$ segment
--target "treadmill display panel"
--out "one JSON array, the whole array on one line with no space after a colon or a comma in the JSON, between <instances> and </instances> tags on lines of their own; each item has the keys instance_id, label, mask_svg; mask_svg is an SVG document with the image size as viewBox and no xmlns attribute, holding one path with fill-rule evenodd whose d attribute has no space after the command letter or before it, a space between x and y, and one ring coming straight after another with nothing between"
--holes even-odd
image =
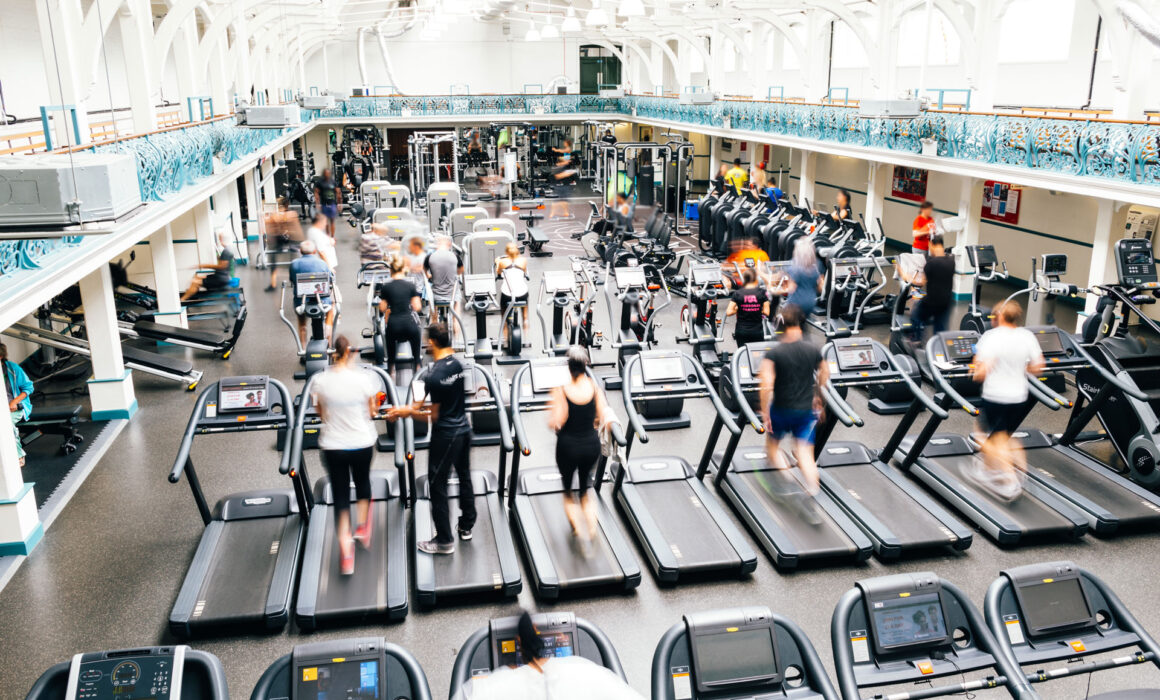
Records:
<instances>
[{"instance_id":1,"label":"treadmill display panel","mask_svg":"<svg viewBox=\"0 0 1160 700\"><path fill-rule=\"evenodd\" d=\"M989 245L982 245L974 247L975 267L995 266L998 265L998 258L994 247Z\"/></svg>"},{"instance_id":2,"label":"treadmill display panel","mask_svg":"<svg viewBox=\"0 0 1160 700\"><path fill-rule=\"evenodd\" d=\"M219 395L218 412L261 412L268 409L268 384L264 378L249 378L245 379L222 379L219 384Z\"/></svg>"},{"instance_id":3,"label":"treadmill display panel","mask_svg":"<svg viewBox=\"0 0 1160 700\"><path fill-rule=\"evenodd\" d=\"M546 293L555 295L561 293L573 291L575 287L575 273L565 270L551 270L543 272L543 280Z\"/></svg>"},{"instance_id":4,"label":"treadmill display panel","mask_svg":"<svg viewBox=\"0 0 1160 700\"><path fill-rule=\"evenodd\" d=\"M1024 619L1032 635L1092 624L1094 619L1080 580L1076 578L1048 579L1016 586L1015 590L1023 612Z\"/></svg>"},{"instance_id":5,"label":"treadmill display panel","mask_svg":"<svg viewBox=\"0 0 1160 700\"><path fill-rule=\"evenodd\" d=\"M325 297L330 295L330 278L328 273L320 273L310 274L304 273L297 275L295 282L295 296L300 297L316 296Z\"/></svg>"},{"instance_id":6,"label":"treadmill display panel","mask_svg":"<svg viewBox=\"0 0 1160 700\"><path fill-rule=\"evenodd\" d=\"M570 632L543 632L539 635L544 644L544 656L548 658L554 657L558 658L569 657L576 655L574 635ZM518 665L522 662L521 649L518 634L513 630L511 636L507 636L496 639L498 655L498 663L495 668Z\"/></svg>"},{"instance_id":7,"label":"treadmill display panel","mask_svg":"<svg viewBox=\"0 0 1160 700\"><path fill-rule=\"evenodd\" d=\"M871 615L877 646L883 650L892 650L915 646L935 646L947 640L947 632L941 602L937 593L922 595L913 595L890 600L871 601Z\"/></svg>"},{"instance_id":8,"label":"treadmill display panel","mask_svg":"<svg viewBox=\"0 0 1160 700\"><path fill-rule=\"evenodd\" d=\"M495 291L495 285L494 278L489 274L470 274L464 276L464 295L468 300L474 297L494 295Z\"/></svg>"},{"instance_id":9,"label":"treadmill display panel","mask_svg":"<svg viewBox=\"0 0 1160 700\"><path fill-rule=\"evenodd\" d=\"M711 285L715 285L723 283L721 269L715 265L698 265L691 269L691 283L696 286Z\"/></svg>"},{"instance_id":10,"label":"treadmill display panel","mask_svg":"<svg viewBox=\"0 0 1160 700\"><path fill-rule=\"evenodd\" d=\"M172 655L122 657L83 661L72 669L73 676L69 684L75 688L75 693L69 696L69 700L167 700L180 694L180 688L172 688L174 659Z\"/></svg>"},{"instance_id":11,"label":"treadmill display panel","mask_svg":"<svg viewBox=\"0 0 1160 700\"><path fill-rule=\"evenodd\" d=\"M555 387L563 386L572 378L566 362L534 363L530 366L531 381L534 392L539 393L546 392Z\"/></svg>"},{"instance_id":12,"label":"treadmill display panel","mask_svg":"<svg viewBox=\"0 0 1160 700\"><path fill-rule=\"evenodd\" d=\"M854 371L873 368L876 366L874 351L871 343L854 343L839 345L836 348L839 369L843 371Z\"/></svg>"},{"instance_id":13,"label":"treadmill display panel","mask_svg":"<svg viewBox=\"0 0 1160 700\"><path fill-rule=\"evenodd\" d=\"M614 271L618 288L622 290L635 287L643 289L646 285L646 281L644 269L640 267L616 267Z\"/></svg>"},{"instance_id":14,"label":"treadmill display panel","mask_svg":"<svg viewBox=\"0 0 1160 700\"><path fill-rule=\"evenodd\" d=\"M756 684L778 679L776 651L771 627L713 634L699 634L693 637L696 678L699 689L705 691L729 685Z\"/></svg>"},{"instance_id":15,"label":"treadmill display panel","mask_svg":"<svg viewBox=\"0 0 1160 700\"><path fill-rule=\"evenodd\" d=\"M326 663L313 663L301 665L296 670L296 680L293 696L294 700L376 700L382 697L381 693L380 668L378 659L344 659L338 658Z\"/></svg>"},{"instance_id":16,"label":"treadmill display panel","mask_svg":"<svg viewBox=\"0 0 1160 700\"><path fill-rule=\"evenodd\" d=\"M1064 349L1060 338L1058 332L1050 331L1048 332L1036 333L1034 334L1039 344L1041 352L1044 356L1060 355L1064 353Z\"/></svg>"},{"instance_id":17,"label":"treadmill display panel","mask_svg":"<svg viewBox=\"0 0 1160 700\"><path fill-rule=\"evenodd\" d=\"M977 336L972 335L970 336L961 336L947 339L945 342L947 347L947 357L949 361L961 363L970 361L976 352Z\"/></svg>"},{"instance_id":18,"label":"treadmill display panel","mask_svg":"<svg viewBox=\"0 0 1160 700\"><path fill-rule=\"evenodd\" d=\"M671 356L641 356L641 366L643 379L646 384L661 383L682 380L685 375L682 360L678 354Z\"/></svg>"}]
</instances>

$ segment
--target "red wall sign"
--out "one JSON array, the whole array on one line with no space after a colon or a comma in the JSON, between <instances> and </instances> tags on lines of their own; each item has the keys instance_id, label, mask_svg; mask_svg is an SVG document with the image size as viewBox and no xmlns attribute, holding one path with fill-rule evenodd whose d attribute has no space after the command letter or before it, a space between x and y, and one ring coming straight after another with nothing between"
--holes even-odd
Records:
<instances>
[{"instance_id":1,"label":"red wall sign","mask_svg":"<svg viewBox=\"0 0 1160 700\"><path fill-rule=\"evenodd\" d=\"M922 169L895 166L892 179L892 197L921 203L926 200L927 182L928 172Z\"/></svg>"},{"instance_id":2,"label":"red wall sign","mask_svg":"<svg viewBox=\"0 0 1160 700\"><path fill-rule=\"evenodd\" d=\"M981 218L1013 225L1018 225L1020 202L1022 195L1022 188L1005 183L987 180L984 185L984 192Z\"/></svg>"}]
</instances>

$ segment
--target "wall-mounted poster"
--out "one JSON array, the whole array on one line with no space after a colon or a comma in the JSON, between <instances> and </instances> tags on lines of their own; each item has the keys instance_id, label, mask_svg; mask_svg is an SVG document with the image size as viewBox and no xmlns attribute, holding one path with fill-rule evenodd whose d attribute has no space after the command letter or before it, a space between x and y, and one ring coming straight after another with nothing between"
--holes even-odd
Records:
<instances>
[{"instance_id":1,"label":"wall-mounted poster","mask_svg":"<svg viewBox=\"0 0 1160 700\"><path fill-rule=\"evenodd\" d=\"M642 125L639 128L639 137L641 142L653 142L653 130L652 126Z\"/></svg>"},{"instance_id":2,"label":"wall-mounted poster","mask_svg":"<svg viewBox=\"0 0 1160 700\"><path fill-rule=\"evenodd\" d=\"M1005 183L987 180L984 185L983 205L981 214L982 218L1009 224L1017 225L1019 220L1019 208L1022 188Z\"/></svg>"},{"instance_id":3,"label":"wall-mounted poster","mask_svg":"<svg viewBox=\"0 0 1160 700\"><path fill-rule=\"evenodd\" d=\"M895 166L892 181L892 197L918 202L926 201L928 171L921 169Z\"/></svg>"}]
</instances>

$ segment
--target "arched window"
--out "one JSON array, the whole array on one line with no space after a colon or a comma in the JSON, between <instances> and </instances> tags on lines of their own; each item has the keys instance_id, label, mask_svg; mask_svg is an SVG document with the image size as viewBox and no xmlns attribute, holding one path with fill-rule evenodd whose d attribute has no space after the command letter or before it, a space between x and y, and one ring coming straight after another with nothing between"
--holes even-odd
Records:
<instances>
[{"instance_id":1,"label":"arched window","mask_svg":"<svg viewBox=\"0 0 1160 700\"><path fill-rule=\"evenodd\" d=\"M960 38L951 23L941 11L936 8L932 9L927 61L928 65L954 65L960 63ZM923 35L926 30L926 14L923 5L902 16L897 29L897 66L921 66L921 58Z\"/></svg>"},{"instance_id":2,"label":"arched window","mask_svg":"<svg viewBox=\"0 0 1160 700\"><path fill-rule=\"evenodd\" d=\"M998 63L1036 63L1065 61L1069 56L1073 23L1075 12L1075 0L1011 0L999 23Z\"/></svg>"},{"instance_id":3,"label":"arched window","mask_svg":"<svg viewBox=\"0 0 1160 700\"><path fill-rule=\"evenodd\" d=\"M840 21L835 21L833 35L833 67L838 68L863 68L869 65L867 55L861 41L847 23Z\"/></svg>"}]
</instances>

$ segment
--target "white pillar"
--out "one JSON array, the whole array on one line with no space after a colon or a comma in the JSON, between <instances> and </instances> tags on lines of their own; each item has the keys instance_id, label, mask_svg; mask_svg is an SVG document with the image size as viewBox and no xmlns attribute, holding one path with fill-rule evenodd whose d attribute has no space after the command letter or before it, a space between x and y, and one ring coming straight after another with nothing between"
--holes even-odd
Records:
<instances>
[{"instance_id":1,"label":"white pillar","mask_svg":"<svg viewBox=\"0 0 1160 700\"><path fill-rule=\"evenodd\" d=\"M177 275L176 259L171 225L168 224L148 238L154 276L154 284L157 295L158 308L154 316L159 323L188 328L186 315L180 300L180 296L184 289Z\"/></svg>"},{"instance_id":2,"label":"white pillar","mask_svg":"<svg viewBox=\"0 0 1160 700\"><path fill-rule=\"evenodd\" d=\"M1114 247L1123 230L1122 216L1117 211L1123 203L1107 199L1097 199L1097 213L1086 287L1091 288L1115 278L1116 272L1115 268ZM1084 319L1095 312L1099 297L1094 294L1087 294L1083 315L1077 318L1076 332L1080 332Z\"/></svg>"},{"instance_id":3,"label":"white pillar","mask_svg":"<svg viewBox=\"0 0 1160 700\"><path fill-rule=\"evenodd\" d=\"M199 264L216 261L217 251L214 229L213 212L208 199L196 205L192 210L194 234L197 241L198 257Z\"/></svg>"},{"instance_id":4,"label":"white pillar","mask_svg":"<svg viewBox=\"0 0 1160 700\"><path fill-rule=\"evenodd\" d=\"M865 223L869 228L868 233L876 232L878 221L883 217L886 189L886 185L891 180L892 166L888 164L871 161L869 165L869 170L865 211Z\"/></svg>"},{"instance_id":5,"label":"white pillar","mask_svg":"<svg viewBox=\"0 0 1160 700\"><path fill-rule=\"evenodd\" d=\"M1115 83L1115 89L1113 95L1113 117L1117 119L1130 120L1138 120L1143 119L1150 85L1153 75L1147 67L1152 65L1154 56L1151 45L1145 41L1138 31L1128 27L1126 32L1129 38L1127 46L1114 48L1115 53L1126 52L1127 57L1126 61L1120 61L1118 56L1114 57L1118 66L1129 65L1131 69L1124 71L1116 71L1123 73Z\"/></svg>"},{"instance_id":6,"label":"white pillar","mask_svg":"<svg viewBox=\"0 0 1160 700\"><path fill-rule=\"evenodd\" d=\"M257 194L257 180L255 176L255 169L251 168L244 171L243 176L247 210L246 228L248 241L257 241L260 233L261 209L262 205Z\"/></svg>"},{"instance_id":7,"label":"white pillar","mask_svg":"<svg viewBox=\"0 0 1160 700\"><path fill-rule=\"evenodd\" d=\"M804 206L811 206L815 205L816 152L801 150L799 157L799 199Z\"/></svg>"},{"instance_id":8,"label":"white pillar","mask_svg":"<svg viewBox=\"0 0 1160 700\"><path fill-rule=\"evenodd\" d=\"M143 133L155 130L157 126L157 117L152 100L154 80L151 57L152 29L152 22L149 3L142 0L131 0L132 8L125 6L118 11L118 22L122 39L122 48L125 65L134 67L127 71L127 78L134 132Z\"/></svg>"},{"instance_id":9,"label":"white pillar","mask_svg":"<svg viewBox=\"0 0 1160 700\"><path fill-rule=\"evenodd\" d=\"M41 42L45 81L51 104L75 106L81 144L90 141L89 122L84 98L90 79L89 66L86 58L80 55L85 44L82 29L83 15L79 0L41 0L35 3ZM70 118L64 112L56 111L49 114L53 127L54 147L77 143Z\"/></svg>"},{"instance_id":10,"label":"white pillar","mask_svg":"<svg viewBox=\"0 0 1160 700\"><path fill-rule=\"evenodd\" d=\"M971 269L966 254L966 246L979 244L983 195L983 181L977 178L963 177L960 183L960 192L958 210L958 215L965 217L966 222L962 231L956 236L954 252L956 259L956 269L961 272ZM959 274L955 276L954 289L956 297L969 298L973 288L973 276Z\"/></svg>"},{"instance_id":11,"label":"white pillar","mask_svg":"<svg viewBox=\"0 0 1160 700\"><path fill-rule=\"evenodd\" d=\"M999 80L998 73L998 43L999 33L996 29L996 0L979 0L976 4L974 23L974 35L977 51L974 86L968 80L968 86L973 88L971 99L971 107L973 111L989 111L994 108L996 101L996 92Z\"/></svg>"},{"instance_id":12,"label":"white pillar","mask_svg":"<svg viewBox=\"0 0 1160 700\"><path fill-rule=\"evenodd\" d=\"M877 46L866 50L872 54L871 61L876 67L879 74L878 97L885 99L897 98L897 37L895 33L895 0L880 0L877 12Z\"/></svg>"},{"instance_id":13,"label":"white pillar","mask_svg":"<svg viewBox=\"0 0 1160 700\"><path fill-rule=\"evenodd\" d=\"M831 20L832 16L827 12L816 9L807 10L808 15L807 24L809 40L806 61L800 66L806 90L805 98L809 101L814 101L826 97L827 87L827 78L830 72Z\"/></svg>"},{"instance_id":14,"label":"white pillar","mask_svg":"<svg viewBox=\"0 0 1160 700\"><path fill-rule=\"evenodd\" d=\"M93 375L88 381L93 420L107 420L115 418L131 418L136 411L137 405L130 371L124 366L110 271L108 266L102 266L79 281Z\"/></svg>"},{"instance_id":15,"label":"white pillar","mask_svg":"<svg viewBox=\"0 0 1160 700\"><path fill-rule=\"evenodd\" d=\"M16 440L10 412L0 409L0 556L26 555L37 545L43 535L43 526L39 519L32 483L24 482L17 452ZM0 388L4 383L4 373L0 371ZM1 387L0 395L6 395Z\"/></svg>"}]
</instances>

